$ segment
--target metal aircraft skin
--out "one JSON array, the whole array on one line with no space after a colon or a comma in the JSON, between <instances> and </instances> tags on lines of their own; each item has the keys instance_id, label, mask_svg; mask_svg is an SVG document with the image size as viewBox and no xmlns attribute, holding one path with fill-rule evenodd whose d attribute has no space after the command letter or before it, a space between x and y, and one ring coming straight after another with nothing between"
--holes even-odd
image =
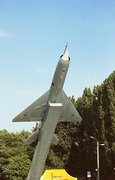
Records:
<instances>
[{"instance_id":1,"label":"metal aircraft skin","mask_svg":"<svg viewBox=\"0 0 115 180\"><path fill-rule=\"evenodd\" d=\"M56 144L58 144L58 139L54 133L55 130L58 122L66 121L67 122L81 122L81 118L79 114L74 106L68 98L63 90L63 87L66 76L70 62L70 59L67 52L66 47L64 52L62 56L60 56L59 61L56 68L51 86L49 91L48 91L27 108L21 113L13 119L13 122L22 122L33 121L37 121L39 125L38 126L36 131L29 137L25 140L25 144L29 144L33 142L37 141L37 144L33 158L27 180L40 180L41 175L42 175L46 160L49 150L51 143Z\"/></svg>"}]
</instances>

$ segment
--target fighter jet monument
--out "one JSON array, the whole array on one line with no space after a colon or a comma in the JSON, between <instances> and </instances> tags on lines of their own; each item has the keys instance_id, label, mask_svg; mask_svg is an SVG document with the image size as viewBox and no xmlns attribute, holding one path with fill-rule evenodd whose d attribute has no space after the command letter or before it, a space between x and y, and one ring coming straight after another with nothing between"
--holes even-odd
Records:
<instances>
[{"instance_id":1,"label":"fighter jet monument","mask_svg":"<svg viewBox=\"0 0 115 180\"><path fill-rule=\"evenodd\" d=\"M81 122L81 118L79 114L74 106L68 98L63 90L63 87L68 69L70 62L70 58L68 55L67 48L67 44L66 46L63 55L60 56L59 61L56 68L52 82L49 90L33 103L17 116L13 119L13 122L21 122L34 121L39 122L39 125L36 131L29 137L25 140L25 144L29 144L33 142L37 141L37 145L35 151L31 165L27 179L28 180L40 180L41 175L42 175L46 160L49 150L51 143L56 144L58 144L58 139L56 135L54 134L56 127L59 122Z\"/></svg>"}]
</instances>

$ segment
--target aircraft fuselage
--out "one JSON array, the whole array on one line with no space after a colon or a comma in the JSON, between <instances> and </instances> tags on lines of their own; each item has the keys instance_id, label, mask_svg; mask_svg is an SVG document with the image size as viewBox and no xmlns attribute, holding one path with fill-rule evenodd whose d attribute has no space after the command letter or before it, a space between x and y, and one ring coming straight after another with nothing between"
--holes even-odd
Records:
<instances>
[{"instance_id":1,"label":"aircraft fuselage","mask_svg":"<svg viewBox=\"0 0 115 180\"><path fill-rule=\"evenodd\" d=\"M49 90L34 102L18 115L13 119L13 122L24 122L35 121L39 122L39 124L36 131L25 140L25 144L29 144L37 141L37 144L33 158L27 180L40 180L45 164L46 160L49 150L51 144L58 144L58 139L54 132L56 128L58 122L81 122L81 118L75 107L68 98L64 91L63 92L63 87L67 73L70 61L70 59L66 50L65 48L64 54L60 57L60 58L57 65L51 85Z\"/></svg>"},{"instance_id":2,"label":"aircraft fuselage","mask_svg":"<svg viewBox=\"0 0 115 180\"><path fill-rule=\"evenodd\" d=\"M59 62L58 62L56 70L54 74L53 80L51 84L49 96L49 100L48 101L53 103L61 101L60 100L60 94L63 88L64 83L68 69L70 61L70 59L68 56L68 60L63 60L62 57L60 57Z\"/></svg>"},{"instance_id":3,"label":"aircraft fuselage","mask_svg":"<svg viewBox=\"0 0 115 180\"><path fill-rule=\"evenodd\" d=\"M67 56L68 59L64 60L63 57L64 56L61 56L57 65L56 71L55 71L52 83L50 88L48 100L42 121L42 125L39 132L38 137L38 143L36 149L31 166L28 176L28 179L26 180L39 180L42 174L45 163L47 157L54 133L55 130L58 122L59 117L61 113L62 104L60 102L60 97L66 76L70 60L71 59ZM37 157L36 155L37 152Z\"/></svg>"}]
</instances>

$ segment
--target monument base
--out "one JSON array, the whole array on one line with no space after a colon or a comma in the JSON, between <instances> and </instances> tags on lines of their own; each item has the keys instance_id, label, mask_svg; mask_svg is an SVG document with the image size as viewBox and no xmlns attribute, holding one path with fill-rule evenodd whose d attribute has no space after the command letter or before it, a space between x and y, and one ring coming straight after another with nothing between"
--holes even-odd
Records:
<instances>
[{"instance_id":1,"label":"monument base","mask_svg":"<svg viewBox=\"0 0 115 180\"><path fill-rule=\"evenodd\" d=\"M41 176L40 180L78 180L78 179L69 175L65 170L66 169L51 169L49 170L45 170L44 174Z\"/></svg>"}]
</instances>

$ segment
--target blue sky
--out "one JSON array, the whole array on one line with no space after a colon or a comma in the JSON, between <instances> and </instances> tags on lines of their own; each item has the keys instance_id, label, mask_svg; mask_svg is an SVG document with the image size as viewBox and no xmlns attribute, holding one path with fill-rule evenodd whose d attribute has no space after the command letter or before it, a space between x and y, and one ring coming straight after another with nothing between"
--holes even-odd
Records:
<instances>
[{"instance_id":1,"label":"blue sky","mask_svg":"<svg viewBox=\"0 0 115 180\"><path fill-rule=\"evenodd\" d=\"M40 96L49 89L53 74L58 61L59 57L63 52L66 42L68 42L68 50L71 58L71 62L64 87L64 89L68 96L74 95L76 98L81 96L85 87L89 87L93 90L94 85L98 85L102 83L104 79L108 77L110 73L112 73L115 68L115 0L41 0L4 0L6 1L1 0L0 3L0 129L6 129L9 131L31 130L35 123L12 123L12 119L19 113Z\"/></svg>"}]
</instances>

